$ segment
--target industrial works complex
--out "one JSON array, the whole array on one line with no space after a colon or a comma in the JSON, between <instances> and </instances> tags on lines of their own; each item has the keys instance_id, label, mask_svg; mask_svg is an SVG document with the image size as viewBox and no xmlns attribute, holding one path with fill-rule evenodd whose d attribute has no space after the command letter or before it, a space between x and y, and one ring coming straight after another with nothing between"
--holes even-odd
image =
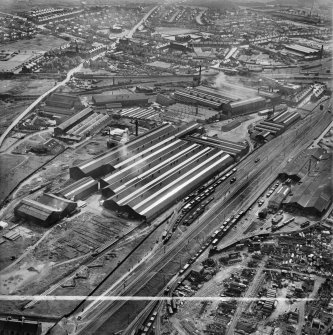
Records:
<instances>
[{"instance_id":1,"label":"industrial works complex","mask_svg":"<svg viewBox=\"0 0 333 335\"><path fill-rule=\"evenodd\" d=\"M84 199L96 192L100 191L103 197L103 206L108 209L116 211L118 215L150 221L205 181L237 161L249 151L248 143L236 143L212 137L204 137L203 130L199 123L193 122L186 125L176 128L169 123L165 123L132 140L126 144L118 146L91 160L70 168L70 176L73 183L51 194L46 193L37 199L25 198L16 208L16 214L22 217L31 218L45 224L50 224L74 211L77 206L76 201ZM87 107L57 126L54 131L54 137L66 139L81 139L94 130L105 126L111 115L94 112L93 108ZM296 112L283 111L273 117L259 122L254 128L254 135L258 140L267 141L283 132L301 116ZM288 198L289 207L308 208L301 196ZM119 112L127 114L134 113L138 111L151 114L154 110L150 108L130 108ZM309 207L316 207L315 212L319 214L323 210L316 206Z\"/></svg>"},{"instance_id":2,"label":"industrial works complex","mask_svg":"<svg viewBox=\"0 0 333 335\"><path fill-rule=\"evenodd\" d=\"M39 199L25 199L16 207L16 213L21 216L33 218L45 223L52 221L68 214L69 209L75 209L77 200L83 199L100 189L104 199L104 207L123 213L131 217L149 220L155 217L185 195L218 172L225 169L248 151L248 145L243 143L235 143L228 141L205 137L200 134L201 129L199 123L192 123L178 128L166 123L141 136L136 138L125 145L114 148L92 160L70 168L70 178L76 182L58 191L56 195L50 194L45 194Z\"/></svg>"}]
</instances>

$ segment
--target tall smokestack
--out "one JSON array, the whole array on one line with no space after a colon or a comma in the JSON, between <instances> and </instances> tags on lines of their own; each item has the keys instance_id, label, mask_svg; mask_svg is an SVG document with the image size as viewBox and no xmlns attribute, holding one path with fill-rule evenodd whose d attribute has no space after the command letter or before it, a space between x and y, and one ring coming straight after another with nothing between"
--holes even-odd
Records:
<instances>
[{"instance_id":1,"label":"tall smokestack","mask_svg":"<svg viewBox=\"0 0 333 335\"><path fill-rule=\"evenodd\" d=\"M135 135L138 136L138 120L135 120Z\"/></svg>"},{"instance_id":2,"label":"tall smokestack","mask_svg":"<svg viewBox=\"0 0 333 335\"><path fill-rule=\"evenodd\" d=\"M202 84L201 83L201 66L200 64L199 70L199 74L198 85Z\"/></svg>"},{"instance_id":3,"label":"tall smokestack","mask_svg":"<svg viewBox=\"0 0 333 335\"><path fill-rule=\"evenodd\" d=\"M324 48L323 50L323 45L321 46L320 55L320 59L324 58L323 57L323 52Z\"/></svg>"}]
</instances>

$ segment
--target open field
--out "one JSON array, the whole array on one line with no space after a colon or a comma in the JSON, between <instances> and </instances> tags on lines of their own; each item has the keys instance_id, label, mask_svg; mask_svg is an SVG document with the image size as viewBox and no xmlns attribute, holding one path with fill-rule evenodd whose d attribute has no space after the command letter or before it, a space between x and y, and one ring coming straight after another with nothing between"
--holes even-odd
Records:
<instances>
[{"instance_id":1,"label":"open field","mask_svg":"<svg viewBox=\"0 0 333 335\"><path fill-rule=\"evenodd\" d=\"M0 102L0 134L4 133L6 129L11 123L19 114L23 112L30 103L25 101L22 101L10 103L5 103L1 101Z\"/></svg>"},{"instance_id":2,"label":"open field","mask_svg":"<svg viewBox=\"0 0 333 335\"><path fill-rule=\"evenodd\" d=\"M17 185L23 179L50 159L50 156L38 156L31 154L24 156L15 156L4 154L0 156L1 163L0 174L1 185L0 194L0 203L4 200Z\"/></svg>"},{"instance_id":3,"label":"open field","mask_svg":"<svg viewBox=\"0 0 333 335\"><path fill-rule=\"evenodd\" d=\"M2 46L3 49L8 50L17 51L15 50L34 51L32 50L39 51L47 51L59 47L65 43L67 43L66 41L60 38L55 37L51 35L47 36L43 35L37 35L37 36L31 39L25 40L21 40L9 43L6 44Z\"/></svg>"},{"instance_id":4,"label":"open field","mask_svg":"<svg viewBox=\"0 0 333 335\"><path fill-rule=\"evenodd\" d=\"M24 95L41 95L46 92L54 86L55 82L54 80L46 79L37 79L23 78L21 79L16 79L2 80L0 88L0 94Z\"/></svg>"}]
</instances>

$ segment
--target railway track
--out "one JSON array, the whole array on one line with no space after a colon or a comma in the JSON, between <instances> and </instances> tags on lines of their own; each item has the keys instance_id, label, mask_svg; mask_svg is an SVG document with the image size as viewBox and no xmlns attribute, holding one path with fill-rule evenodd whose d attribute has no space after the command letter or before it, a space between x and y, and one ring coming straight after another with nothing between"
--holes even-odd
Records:
<instances>
[{"instance_id":1,"label":"railway track","mask_svg":"<svg viewBox=\"0 0 333 335\"><path fill-rule=\"evenodd\" d=\"M291 154L298 152L300 149L299 144L303 147L305 146L305 148L310 140L304 139L304 137L299 137L296 141L291 149ZM311 131L310 137L312 136L316 136L319 131L319 134L321 130L314 127L311 127L311 121L310 119L308 126L307 124L305 130L309 130L309 128L312 128L312 133ZM324 114L315 124L315 125L323 121L321 125L321 126L325 125L326 119L325 121L325 116ZM258 175L260 176L257 177L261 178L263 174L267 175L269 176L266 176L268 182L269 182L270 176L270 170L269 170L265 172ZM275 170L276 170L277 172L281 165L283 165L283 161L282 161ZM295 135L298 136L297 130L295 130Z\"/></svg>"},{"instance_id":2,"label":"railway track","mask_svg":"<svg viewBox=\"0 0 333 335\"><path fill-rule=\"evenodd\" d=\"M125 290L117 287L108 294L115 296L120 294L126 296L133 296L157 273L165 266L176 258L183 248L183 242L193 240L197 236L203 232L207 235L216 228L215 224L221 222L221 216L225 215L235 208L234 202L241 200L239 195L230 199L220 199L220 203L215 205L205 213L199 220L204 222L200 225L194 225L189 228L180 240L176 241L169 246L164 254L159 251L153 257L148 267L144 264L137 269L128 280L131 281ZM117 300L110 302L103 301L98 305L98 309L91 309L89 313L85 315L77 333L84 334L92 334L118 310L127 302ZM250 180L253 183L264 174L268 181L272 178L273 170L271 166L271 161L267 158L267 162L263 161L255 167L262 169L266 168L266 171L261 171L257 178L254 177L255 171L250 174L243 173L243 183ZM287 144L281 148L281 138L263 149L256 151L255 156L262 154L264 150L277 148L280 153L293 142L298 135L297 131L299 127L292 132L294 136L290 138L290 134L285 133L282 137L286 136ZM228 184L227 196L232 192L234 195L240 189L242 185L237 188ZM253 156L251 155L249 160L244 161L242 168L244 170L253 164ZM311 117L310 121L304 123L302 126L309 130L313 121ZM248 198L250 197L253 187L250 183L248 186ZM225 189L218 192L219 196L225 193ZM299 136L299 143L303 137ZM318 128L312 126L312 130ZM224 208L218 211L218 207ZM247 199L242 199L243 203ZM76 318L76 315L71 316Z\"/></svg>"}]
</instances>

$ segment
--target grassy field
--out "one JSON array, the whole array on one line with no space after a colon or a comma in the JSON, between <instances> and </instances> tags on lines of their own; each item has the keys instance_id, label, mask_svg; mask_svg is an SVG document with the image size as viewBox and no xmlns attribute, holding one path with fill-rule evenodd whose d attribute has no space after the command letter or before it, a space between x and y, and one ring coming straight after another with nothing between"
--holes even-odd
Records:
<instances>
[{"instance_id":1,"label":"grassy field","mask_svg":"<svg viewBox=\"0 0 333 335\"><path fill-rule=\"evenodd\" d=\"M55 81L50 79L35 79L24 78L20 79L14 79L2 80L0 87L0 93L4 94L5 93L16 95L40 95L46 92L54 86Z\"/></svg>"},{"instance_id":2,"label":"grassy field","mask_svg":"<svg viewBox=\"0 0 333 335\"><path fill-rule=\"evenodd\" d=\"M38 168L52 157L48 156L41 156L29 155L25 156L21 155L12 155L2 154L0 157L0 182L1 186L0 191L0 203L5 199L21 180L28 176L32 172Z\"/></svg>"},{"instance_id":3,"label":"grassy field","mask_svg":"<svg viewBox=\"0 0 333 335\"><path fill-rule=\"evenodd\" d=\"M31 103L23 101L11 103L7 104L0 101L0 134L2 134L15 117L25 110L25 108Z\"/></svg>"},{"instance_id":4,"label":"grassy field","mask_svg":"<svg viewBox=\"0 0 333 335\"><path fill-rule=\"evenodd\" d=\"M55 37L51 35L46 36L44 35L38 35L34 38L25 40L21 40L9 43L4 45L2 48L9 50L15 51L18 50L26 50L47 51L52 49L57 48L63 44L67 42L66 41L60 38Z\"/></svg>"}]
</instances>

